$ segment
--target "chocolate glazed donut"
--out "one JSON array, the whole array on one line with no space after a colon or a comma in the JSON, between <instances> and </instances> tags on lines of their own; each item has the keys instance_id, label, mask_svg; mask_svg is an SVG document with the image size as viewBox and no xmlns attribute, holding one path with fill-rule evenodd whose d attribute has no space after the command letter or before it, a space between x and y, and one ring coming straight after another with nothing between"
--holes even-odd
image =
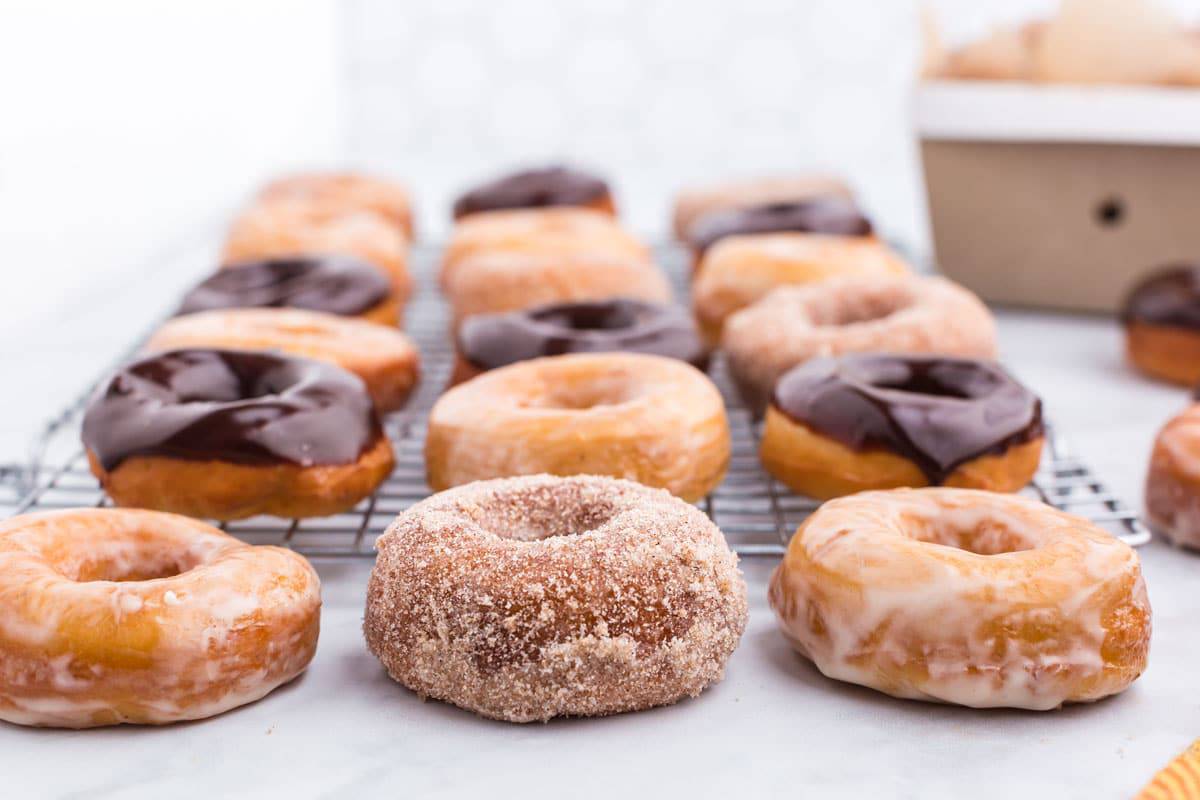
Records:
<instances>
[{"instance_id":1,"label":"chocolate glazed donut","mask_svg":"<svg viewBox=\"0 0 1200 800\"><path fill-rule=\"evenodd\" d=\"M849 236L872 236L873 226L852 200L830 196L790 202L782 202L714 211L701 217L688 228L686 240L697 262L706 250L719 240L728 236L780 232L797 232Z\"/></svg>"},{"instance_id":2,"label":"chocolate glazed donut","mask_svg":"<svg viewBox=\"0 0 1200 800\"><path fill-rule=\"evenodd\" d=\"M1139 282L1127 297L1121 316L1126 335L1126 347L1129 360L1140 370L1152 376L1183 385L1193 385L1200 381L1200 265L1181 264L1160 269Z\"/></svg>"},{"instance_id":3,"label":"chocolate glazed donut","mask_svg":"<svg viewBox=\"0 0 1200 800\"><path fill-rule=\"evenodd\" d=\"M466 319L460 328L457 343L458 354L451 384L459 383L486 371L529 359L571 353L632 352L664 356L685 361L702 370L707 369L710 353L702 343L691 317L676 307L630 299L621 298L612 300L550 304L523 311L481 315Z\"/></svg>"},{"instance_id":4,"label":"chocolate glazed donut","mask_svg":"<svg viewBox=\"0 0 1200 800\"><path fill-rule=\"evenodd\" d=\"M253 351L188 349L165 352L133 363L118 371L93 399L83 418L82 437L92 469L117 504L219 519L235 519L264 512L284 516L318 516L346 509L371 492L392 469L392 451L361 379L329 363Z\"/></svg>"},{"instance_id":5,"label":"chocolate glazed donut","mask_svg":"<svg viewBox=\"0 0 1200 800\"><path fill-rule=\"evenodd\" d=\"M562 206L581 206L614 214L614 205L609 188L605 181L591 174L563 166L552 166L521 171L499 178L472 189L458 198L453 207L453 215L456 220L474 213L505 209Z\"/></svg>"},{"instance_id":6,"label":"chocolate glazed donut","mask_svg":"<svg viewBox=\"0 0 1200 800\"><path fill-rule=\"evenodd\" d=\"M326 312L343 316L358 316L385 324L395 324L399 312L388 279L370 264L344 256L296 256L238 263L229 265L202 282L185 295L178 311L179 315L218 309L257 307L284 307Z\"/></svg>"},{"instance_id":7,"label":"chocolate glazed donut","mask_svg":"<svg viewBox=\"0 0 1200 800\"><path fill-rule=\"evenodd\" d=\"M1044 433L1040 400L994 363L970 359L907 355L858 354L835 359L816 359L792 370L778 381L767 415L761 455L765 468L794 490L820 499L871 489L933 485L1015 491L1027 484L1039 462Z\"/></svg>"}]
</instances>

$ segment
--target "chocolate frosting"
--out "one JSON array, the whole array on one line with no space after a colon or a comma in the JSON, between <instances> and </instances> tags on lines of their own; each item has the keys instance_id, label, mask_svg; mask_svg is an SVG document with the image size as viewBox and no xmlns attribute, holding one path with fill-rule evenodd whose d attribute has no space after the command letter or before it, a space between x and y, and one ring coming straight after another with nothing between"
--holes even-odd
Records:
<instances>
[{"instance_id":1,"label":"chocolate frosting","mask_svg":"<svg viewBox=\"0 0 1200 800\"><path fill-rule=\"evenodd\" d=\"M219 271L186 294L178 313L183 314L215 309L255 307L290 307L350 316L358 315L386 301L391 293L388 278L379 270L365 262L343 256L314 256L281 258L233 264Z\"/></svg>"},{"instance_id":2,"label":"chocolate frosting","mask_svg":"<svg viewBox=\"0 0 1200 800\"><path fill-rule=\"evenodd\" d=\"M933 485L941 484L960 465L983 455L1003 453L1011 447L1043 435L1040 399L992 362L958 358L875 354L857 354L812 360L784 374L775 387L772 405L796 422L857 451L885 450L909 459L919 467Z\"/></svg>"},{"instance_id":3,"label":"chocolate frosting","mask_svg":"<svg viewBox=\"0 0 1200 800\"><path fill-rule=\"evenodd\" d=\"M109 471L131 456L159 456L191 460L213 460L250 465L289 463L304 466L353 463L382 436L382 429L361 379L329 363L253 351L185 349L162 353L129 364L113 375L94 397L85 414L82 430L83 443Z\"/></svg>"},{"instance_id":4,"label":"chocolate frosting","mask_svg":"<svg viewBox=\"0 0 1200 800\"><path fill-rule=\"evenodd\" d=\"M1153 273L1139 282L1127 297L1122 313L1123 322L1138 322L1200 330L1200 265L1181 264L1163 268Z\"/></svg>"},{"instance_id":5,"label":"chocolate frosting","mask_svg":"<svg viewBox=\"0 0 1200 800\"><path fill-rule=\"evenodd\" d=\"M593 175L564 166L552 166L516 172L481 185L462 195L454 204L453 213L456 219L469 214L492 210L556 206L584 206L609 194L609 188L603 180Z\"/></svg>"},{"instance_id":6,"label":"chocolate frosting","mask_svg":"<svg viewBox=\"0 0 1200 800\"><path fill-rule=\"evenodd\" d=\"M688 244L697 254L701 254L719 240L728 236L780 232L799 232L851 236L867 236L873 233L872 225L851 200L835 197L820 197L800 201L772 203L748 207L717 210L704 215L691 225L687 233Z\"/></svg>"},{"instance_id":7,"label":"chocolate frosting","mask_svg":"<svg viewBox=\"0 0 1200 800\"><path fill-rule=\"evenodd\" d=\"M622 351L661 355L686 361L701 369L707 368L709 353L702 343L691 318L679 308L629 299L614 299L605 301L550 304L523 311L473 316L464 321L459 331L458 346L460 355L476 369L485 371L523 360L567 353L608 352Z\"/></svg>"}]
</instances>

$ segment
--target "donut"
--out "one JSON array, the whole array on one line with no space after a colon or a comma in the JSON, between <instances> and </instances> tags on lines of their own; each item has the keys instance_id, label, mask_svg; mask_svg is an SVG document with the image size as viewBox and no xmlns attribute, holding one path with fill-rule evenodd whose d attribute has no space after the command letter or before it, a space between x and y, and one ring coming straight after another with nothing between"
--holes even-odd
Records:
<instances>
[{"instance_id":1,"label":"donut","mask_svg":"<svg viewBox=\"0 0 1200 800\"><path fill-rule=\"evenodd\" d=\"M985 305L971 292L943 278L910 276L858 276L835 278L809 285L781 287L727 318L720 341L732 375L748 408L761 414L778 379L790 369L814 357L859 352L925 353L978 358L996 357L996 333L994 319Z\"/></svg>"},{"instance_id":2,"label":"donut","mask_svg":"<svg viewBox=\"0 0 1200 800\"><path fill-rule=\"evenodd\" d=\"M458 383L486 371L529 359L568 353L636 352L677 358L705 371L710 357L690 317L678 307L627 299L551 304L523 311L480 315L469 318L460 326L457 339L457 356L452 383Z\"/></svg>"},{"instance_id":3,"label":"donut","mask_svg":"<svg viewBox=\"0 0 1200 800\"><path fill-rule=\"evenodd\" d=\"M865 490L936 485L1014 492L1028 484L1039 464L1044 435L1040 400L993 362L949 357L884 354L858 354L812 360L783 375L775 387L762 435L760 457L767 471L795 492L823 500Z\"/></svg>"},{"instance_id":4,"label":"donut","mask_svg":"<svg viewBox=\"0 0 1200 800\"><path fill-rule=\"evenodd\" d=\"M152 355L124 366L102 385L85 412L81 434L91 469L115 504L166 511L228 521L264 513L284 517L324 516L346 510L370 494L393 470L393 454L362 380L332 364L263 352L211 349L184 349Z\"/></svg>"},{"instance_id":5,"label":"donut","mask_svg":"<svg viewBox=\"0 0 1200 800\"><path fill-rule=\"evenodd\" d=\"M594 476L558 477L539 475L474 483L430 497L401 514L377 542L378 556L368 586L364 626L366 642L393 679L423 697L439 699L484 716L511 722L544 721L557 716L599 716L663 706L697 695L723 678L725 663L737 645L747 622L746 587L722 533L702 512L662 491L621 480Z\"/></svg>"},{"instance_id":6,"label":"donut","mask_svg":"<svg viewBox=\"0 0 1200 800\"><path fill-rule=\"evenodd\" d=\"M825 503L798 528L770 582L769 601L787 641L827 677L872 688L892 696L970 706L1050 710L1065 703L1093 701L1125 690L1145 669L1151 633L1151 610L1135 550L1089 521L1027 498L975 490L937 488L863 493Z\"/></svg>"},{"instance_id":7,"label":"donut","mask_svg":"<svg viewBox=\"0 0 1200 800\"><path fill-rule=\"evenodd\" d=\"M334 256L293 256L231 264L203 281L186 294L177 313L184 314L217 309L260 307L275 308L289 307L362 318L385 325L398 325L402 307L393 295L389 280L372 266L358 259Z\"/></svg>"},{"instance_id":8,"label":"donut","mask_svg":"<svg viewBox=\"0 0 1200 800\"><path fill-rule=\"evenodd\" d=\"M741 179L686 189L680 192L675 201L673 216L673 228L676 238L685 242L693 224L702 217L714 212L778 203L791 203L819 197L835 197L852 201L853 194L845 182L832 176L812 175L795 175L791 176L757 177Z\"/></svg>"},{"instance_id":9,"label":"donut","mask_svg":"<svg viewBox=\"0 0 1200 800\"><path fill-rule=\"evenodd\" d=\"M526 253L498 251L479 253L457 262L448 279L446 290L456 324L475 314L515 311L556 302L599 301L621 297L667 304L671 299L671 288L666 276L657 266L642 259L601 253L554 254L550 253Z\"/></svg>"},{"instance_id":10,"label":"donut","mask_svg":"<svg viewBox=\"0 0 1200 800\"><path fill-rule=\"evenodd\" d=\"M810 283L835 277L853 275L873 277L883 277L909 274L908 266L884 245L872 238L793 233L784 233L732 236L718 241L703 257L693 284L693 305L702 332L713 345L720 341L721 330L727 317L762 297L778 286Z\"/></svg>"},{"instance_id":11,"label":"donut","mask_svg":"<svg viewBox=\"0 0 1200 800\"><path fill-rule=\"evenodd\" d=\"M152 511L92 508L26 514L0 522L0 719L20 725L77 728L122 724L162 724L209 717L255 701L302 673L316 653L321 602L318 575L304 558L284 548L248 545L206 524L180 516Z\"/></svg>"},{"instance_id":12,"label":"donut","mask_svg":"<svg viewBox=\"0 0 1200 800\"><path fill-rule=\"evenodd\" d=\"M477 480L540 473L564 475L593 474L625 478L666 490L689 501L698 501L721 481L730 459L730 433L720 392L703 373L678 359L635 353L567 354L521 362L487 372L442 394L430 412L425 449L427 483L436 491Z\"/></svg>"},{"instance_id":13,"label":"donut","mask_svg":"<svg viewBox=\"0 0 1200 800\"><path fill-rule=\"evenodd\" d=\"M873 227L852 200L835 196L822 197L713 211L697 219L686 232L686 243L693 253L693 266L697 266L704 253L719 240L730 236L785 232L813 233L844 236L873 236Z\"/></svg>"},{"instance_id":14,"label":"donut","mask_svg":"<svg viewBox=\"0 0 1200 800\"><path fill-rule=\"evenodd\" d=\"M391 280L394 295L400 303L405 302L413 290L407 264L407 240L401 230L373 212L350 212L333 216L327 212L290 204L277 203L248 208L233 222L224 246L221 264L228 266L248 261L305 256L347 256L367 262L385 274Z\"/></svg>"},{"instance_id":15,"label":"donut","mask_svg":"<svg viewBox=\"0 0 1200 800\"><path fill-rule=\"evenodd\" d=\"M272 308L244 308L201 312L170 319L154 333L144 347L147 352L194 349L269 350L333 363L361 378L378 411L385 413L403 408L418 380L420 355L410 339L397 329L314 311Z\"/></svg>"},{"instance_id":16,"label":"donut","mask_svg":"<svg viewBox=\"0 0 1200 800\"><path fill-rule=\"evenodd\" d=\"M1148 520L1153 527L1177 545L1191 549L1200 549L1200 403L1193 402L1190 406L1167 422L1157 435L1150 459L1145 488L1145 507Z\"/></svg>"},{"instance_id":17,"label":"donut","mask_svg":"<svg viewBox=\"0 0 1200 800\"><path fill-rule=\"evenodd\" d=\"M409 194L402 185L381 178L345 172L324 172L286 176L268 183L258 195L255 202L262 205L292 205L333 216L365 211L377 214L401 230L408 239L413 238L413 218Z\"/></svg>"},{"instance_id":18,"label":"donut","mask_svg":"<svg viewBox=\"0 0 1200 800\"><path fill-rule=\"evenodd\" d=\"M506 209L566 206L585 207L615 216L615 205L607 183L597 176L567 166L548 166L519 171L493 179L462 194L453 205L453 218L458 220L476 213Z\"/></svg>"},{"instance_id":19,"label":"donut","mask_svg":"<svg viewBox=\"0 0 1200 800\"><path fill-rule=\"evenodd\" d=\"M1175 265L1158 270L1140 281L1128 295L1124 303L1121 316L1126 338L1127 357L1135 367L1148 375L1174 383L1191 386L1200 382L1200 265Z\"/></svg>"},{"instance_id":20,"label":"donut","mask_svg":"<svg viewBox=\"0 0 1200 800\"><path fill-rule=\"evenodd\" d=\"M472 215L456 225L444 249L439 280L443 288L449 284L451 274L457 262L479 253L500 252L571 258L582 256L604 255L651 264L652 260L648 248L638 239L627 232L610 215L584 208L555 207L545 208L492 211Z\"/></svg>"}]
</instances>

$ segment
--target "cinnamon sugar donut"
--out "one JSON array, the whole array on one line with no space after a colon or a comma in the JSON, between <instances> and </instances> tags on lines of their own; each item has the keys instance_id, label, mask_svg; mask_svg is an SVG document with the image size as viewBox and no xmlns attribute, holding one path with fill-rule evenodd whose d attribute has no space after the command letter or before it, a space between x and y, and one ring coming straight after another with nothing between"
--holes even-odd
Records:
<instances>
[{"instance_id":1,"label":"cinnamon sugar donut","mask_svg":"<svg viewBox=\"0 0 1200 800\"><path fill-rule=\"evenodd\" d=\"M1126 337L1126 350L1129 361L1141 371L1156 378L1187 386L1200 382L1200 265L1181 264L1160 269L1139 281L1126 298L1121 315Z\"/></svg>"},{"instance_id":2,"label":"cinnamon sugar donut","mask_svg":"<svg viewBox=\"0 0 1200 800\"><path fill-rule=\"evenodd\" d=\"M407 241L402 231L375 213L360 211L331 216L325 211L289 204L279 203L252 207L243 212L232 224L224 246L222 262L225 267L248 261L303 256L338 255L361 259L382 271L391 281L395 295L402 304L411 295L412 283L407 264Z\"/></svg>"},{"instance_id":3,"label":"cinnamon sugar donut","mask_svg":"<svg viewBox=\"0 0 1200 800\"><path fill-rule=\"evenodd\" d=\"M474 188L460 196L454 204L453 215L456 220L478 213L504 209L567 206L588 208L615 216L615 206L608 185L600 178L577 169L563 166L551 166L524 170L500 177Z\"/></svg>"},{"instance_id":4,"label":"cinnamon sugar donut","mask_svg":"<svg viewBox=\"0 0 1200 800\"><path fill-rule=\"evenodd\" d=\"M1137 556L1133 549L1087 520L1027 498L960 489L900 490L859 494L825 503L798 529L770 583L769 601L790 644L830 678L866 686L893 696L977 707L1012 707L1045 711L1068 703L1093 701L1125 690L1145 669L1151 633L1151 611Z\"/></svg>"},{"instance_id":5,"label":"cinnamon sugar donut","mask_svg":"<svg viewBox=\"0 0 1200 800\"><path fill-rule=\"evenodd\" d=\"M994 320L989 310L973 293L943 278L910 276L856 276L835 278L804 286L792 286L775 289L758 301L728 317L720 339L733 377L747 405L756 412L762 412L779 377L795 366L815 357L857 352L925 353L978 358L996 357L996 333Z\"/></svg>"},{"instance_id":6,"label":"cinnamon sugar donut","mask_svg":"<svg viewBox=\"0 0 1200 800\"><path fill-rule=\"evenodd\" d=\"M721 481L730 459L730 434L723 402L718 389L701 371L674 358L632 353L563 355L520 362L487 372L444 393L430 412L425 449L427 481L435 491L481 479L541 473L611 475L666 489L689 501L699 500Z\"/></svg>"},{"instance_id":7,"label":"cinnamon sugar donut","mask_svg":"<svg viewBox=\"0 0 1200 800\"><path fill-rule=\"evenodd\" d=\"M244 308L201 312L171 319L155 332L145 346L147 352L199 348L276 351L335 364L361 377L378 411L387 413L402 408L417 383L419 368L419 354L410 339L398 329L313 311L275 308Z\"/></svg>"},{"instance_id":8,"label":"cinnamon sugar donut","mask_svg":"<svg viewBox=\"0 0 1200 800\"><path fill-rule=\"evenodd\" d=\"M230 520L264 514L286 517L324 516L347 510L369 495L392 471L394 455L361 379L331 364L262 352L191 348L152 355L123 367L102 385L85 412L81 434L91 468L115 504L174 512L210 519Z\"/></svg>"},{"instance_id":9,"label":"cinnamon sugar donut","mask_svg":"<svg viewBox=\"0 0 1200 800\"><path fill-rule=\"evenodd\" d=\"M205 718L257 700L302 673L315 654L319 629L320 589L317 574L304 558L284 548L247 545L202 522L160 512L113 509L78 509L22 515L0 523L0 719L22 725L82 728L126 723L161 724Z\"/></svg>"},{"instance_id":10,"label":"cinnamon sugar donut","mask_svg":"<svg viewBox=\"0 0 1200 800\"><path fill-rule=\"evenodd\" d=\"M681 191L676 200L673 215L673 229L677 239L686 240L693 223L712 212L778 203L788 203L808 200L817 197L836 197L849 200L854 198L850 188L841 180L832 176L811 175L807 176L781 176L740 179L718 184L692 188Z\"/></svg>"},{"instance_id":11,"label":"cinnamon sugar donut","mask_svg":"<svg viewBox=\"0 0 1200 800\"><path fill-rule=\"evenodd\" d=\"M1192 405L1166 423L1157 436L1150 459L1145 488L1145 505L1148 521L1175 544L1192 549L1200 549L1200 405L1193 401Z\"/></svg>"},{"instance_id":12,"label":"cinnamon sugar donut","mask_svg":"<svg viewBox=\"0 0 1200 800\"><path fill-rule=\"evenodd\" d=\"M708 251L702 260L693 285L694 309L703 334L714 344L719 342L723 324L730 315L757 300L779 286L810 283L842 276L884 277L909 274L908 266L887 247L872 238L799 233L778 233L728 237L721 240Z\"/></svg>"},{"instance_id":13,"label":"cinnamon sugar donut","mask_svg":"<svg viewBox=\"0 0 1200 800\"><path fill-rule=\"evenodd\" d=\"M331 216L338 216L351 212L372 211L400 229L409 240L413 237L413 218L409 196L405 188L397 183L376 177L346 172L318 172L281 177L267 184L257 196L256 203L262 205L291 205Z\"/></svg>"},{"instance_id":14,"label":"cinnamon sugar donut","mask_svg":"<svg viewBox=\"0 0 1200 800\"><path fill-rule=\"evenodd\" d=\"M696 696L723 677L725 663L737 645L747 620L746 588L722 534L702 512L664 492L621 480L588 476L561 478L542 475L475 483L435 495L401 514L377 543L379 554L369 582L364 627L368 647L383 663L391 677L423 697L434 697L487 717L513 722L544 721L557 716L597 716L651 708Z\"/></svg>"},{"instance_id":15,"label":"cinnamon sugar donut","mask_svg":"<svg viewBox=\"0 0 1200 800\"><path fill-rule=\"evenodd\" d=\"M555 207L547 208L492 211L472 215L456 224L444 251L439 279L443 287L448 285L455 265L466 258L482 253L499 252L568 258L600 255L652 264L649 250L641 241L627 232L609 215L583 208Z\"/></svg>"},{"instance_id":16,"label":"cinnamon sugar donut","mask_svg":"<svg viewBox=\"0 0 1200 800\"><path fill-rule=\"evenodd\" d=\"M572 254L530 253L497 251L479 253L458 261L449 275L446 290L456 323L474 314L514 311L551 303L579 301L600 301L621 297L665 304L671 300L670 284L658 266L643 259L610 254L581 252Z\"/></svg>"}]
</instances>

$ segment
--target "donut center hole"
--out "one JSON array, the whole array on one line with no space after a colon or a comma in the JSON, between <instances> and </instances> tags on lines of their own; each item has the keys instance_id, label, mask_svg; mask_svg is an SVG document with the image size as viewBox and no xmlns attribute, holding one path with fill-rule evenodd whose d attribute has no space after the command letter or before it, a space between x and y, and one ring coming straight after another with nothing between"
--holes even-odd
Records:
<instances>
[{"instance_id":1,"label":"donut center hole","mask_svg":"<svg viewBox=\"0 0 1200 800\"><path fill-rule=\"evenodd\" d=\"M585 331L623 330L633 327L637 321L637 315L634 309L626 305L613 304L580 305L565 309L553 309L534 315L537 320L572 330Z\"/></svg>"},{"instance_id":2,"label":"donut center hole","mask_svg":"<svg viewBox=\"0 0 1200 800\"><path fill-rule=\"evenodd\" d=\"M890 382L883 382L874 384L876 388L929 396L943 397L961 399L971 399L971 395L965 391L962 387L946 383L927 373L915 372L902 381Z\"/></svg>"},{"instance_id":3,"label":"donut center hole","mask_svg":"<svg viewBox=\"0 0 1200 800\"><path fill-rule=\"evenodd\" d=\"M185 573L198 565L198 560L186 553L181 553L153 542L107 542L94 547L90 544L87 552L72 552L59 559L54 559L56 570L71 580L79 582L103 581L126 582L144 581L172 577Z\"/></svg>"},{"instance_id":4,"label":"donut center hole","mask_svg":"<svg viewBox=\"0 0 1200 800\"><path fill-rule=\"evenodd\" d=\"M876 292L851 292L826 308L818 309L814 316L814 321L818 326L833 327L841 327L872 322L884 319L912 305L913 299L908 292L897 291L884 293Z\"/></svg>"},{"instance_id":5,"label":"donut center hole","mask_svg":"<svg viewBox=\"0 0 1200 800\"><path fill-rule=\"evenodd\" d=\"M530 401L526 406L549 409L585 411L594 408L619 405L628 402L637 396L636 389L623 377L601 377L578 382L562 381L552 386L547 386L545 394Z\"/></svg>"},{"instance_id":6,"label":"donut center hole","mask_svg":"<svg viewBox=\"0 0 1200 800\"><path fill-rule=\"evenodd\" d=\"M1005 554L1033 549L1036 544L1013 527L1000 520L990 518L975 520L954 519L954 515L950 512L949 519L917 520L911 529L915 531L919 540L951 547L984 556Z\"/></svg>"},{"instance_id":7,"label":"donut center hole","mask_svg":"<svg viewBox=\"0 0 1200 800\"><path fill-rule=\"evenodd\" d=\"M486 528L501 538L524 542L536 542L559 537L574 536L600 527L609 521L615 513L611 505L603 502L592 502L584 504L568 503L566 509L555 504L546 505L535 501L527 504L516 504L497 513L490 513L483 521Z\"/></svg>"}]
</instances>

